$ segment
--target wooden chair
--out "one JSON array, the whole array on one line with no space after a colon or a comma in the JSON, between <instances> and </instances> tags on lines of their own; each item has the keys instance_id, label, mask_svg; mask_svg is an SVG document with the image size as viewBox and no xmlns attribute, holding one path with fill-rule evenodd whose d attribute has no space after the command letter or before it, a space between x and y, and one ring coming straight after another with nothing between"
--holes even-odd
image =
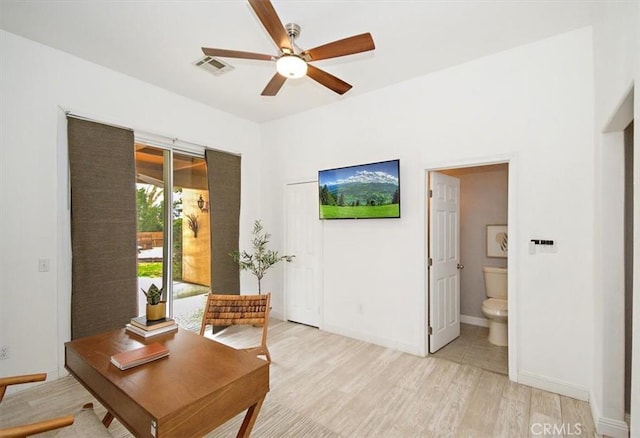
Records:
<instances>
[{"instance_id":1,"label":"wooden chair","mask_svg":"<svg viewBox=\"0 0 640 438\"><path fill-rule=\"evenodd\" d=\"M111 437L111 435L103 425L93 411L93 403L88 403L83 406L81 410L74 415L71 414L27 424L19 425L0 429L0 438L22 438L71 426L71 428L60 432L54 436L91 436L92 438ZM0 403L4 397L7 387L11 385L42 381L46 380L46 373L22 375L0 378ZM67 435L68 430L73 431Z\"/></svg>"},{"instance_id":2,"label":"wooden chair","mask_svg":"<svg viewBox=\"0 0 640 438\"><path fill-rule=\"evenodd\" d=\"M262 338L260 346L241 349L259 355L264 355L270 364L271 358L266 342L267 338L268 322L270 306L270 293L259 295L223 295L209 293L202 321L200 335L204 335L205 331L207 325L215 326L248 325L262 326Z\"/></svg>"},{"instance_id":3,"label":"wooden chair","mask_svg":"<svg viewBox=\"0 0 640 438\"><path fill-rule=\"evenodd\" d=\"M74 415L65 415L67 416L58 417L24 425L16 426L4 429L0 429L0 437L24 437L72 425L74 421ZM46 379L46 373L41 373L37 374L22 375L0 378L0 403L4 397L7 387L11 385L42 381Z\"/></svg>"}]
</instances>

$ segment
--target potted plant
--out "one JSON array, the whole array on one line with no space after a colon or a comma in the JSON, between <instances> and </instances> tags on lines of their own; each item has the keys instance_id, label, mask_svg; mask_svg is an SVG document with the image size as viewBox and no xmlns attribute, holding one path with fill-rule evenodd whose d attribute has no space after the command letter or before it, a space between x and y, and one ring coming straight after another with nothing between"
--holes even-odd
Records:
<instances>
[{"instance_id":1,"label":"potted plant","mask_svg":"<svg viewBox=\"0 0 640 438\"><path fill-rule=\"evenodd\" d=\"M145 295L147 300L146 309L146 319L149 321L156 321L165 318L166 314L166 300L163 299L164 288L159 288L154 284L152 284L147 290L141 289Z\"/></svg>"},{"instance_id":2,"label":"potted plant","mask_svg":"<svg viewBox=\"0 0 640 438\"><path fill-rule=\"evenodd\" d=\"M251 254L245 251L235 251L229 254L238 265L240 269L249 271L255 275L258 281L258 294L261 294L261 281L268 269L275 264L283 260L291 262L295 255L284 255L280 256L277 251L266 249L271 235L264 230L260 220L255 220L254 227L252 233L253 237L252 239L253 253Z\"/></svg>"}]
</instances>

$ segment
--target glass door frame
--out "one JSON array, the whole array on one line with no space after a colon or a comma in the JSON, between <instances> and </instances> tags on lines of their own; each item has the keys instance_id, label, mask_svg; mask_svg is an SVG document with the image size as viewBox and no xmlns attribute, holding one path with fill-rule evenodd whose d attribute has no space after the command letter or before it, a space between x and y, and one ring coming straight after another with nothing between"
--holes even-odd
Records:
<instances>
[{"instance_id":1,"label":"glass door frame","mask_svg":"<svg viewBox=\"0 0 640 438\"><path fill-rule=\"evenodd\" d=\"M167 302L168 310L168 316L172 319L174 315L173 308L173 259L174 255L173 234L173 164L173 149L163 149L163 173L164 187L163 194L165 201L165 207L163 212L164 218L163 247L163 277L164 291Z\"/></svg>"},{"instance_id":2,"label":"glass door frame","mask_svg":"<svg viewBox=\"0 0 640 438\"><path fill-rule=\"evenodd\" d=\"M174 255L173 240L173 203L174 199L173 194L174 153L177 153L205 160L205 148L197 145L180 143L179 146L176 146L177 141L173 139L171 144L160 139L135 135L134 142L142 144L162 150L163 154L163 178L164 182L163 195L165 202L165 207L163 213L164 224L163 237L163 258L162 279L165 297L167 301L168 317L174 318L173 268L173 259Z\"/></svg>"}]
</instances>

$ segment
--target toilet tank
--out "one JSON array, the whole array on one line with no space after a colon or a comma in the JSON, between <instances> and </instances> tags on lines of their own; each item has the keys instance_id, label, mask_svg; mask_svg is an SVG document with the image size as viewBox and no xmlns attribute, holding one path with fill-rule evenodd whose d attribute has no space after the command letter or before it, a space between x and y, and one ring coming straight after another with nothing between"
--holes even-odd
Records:
<instances>
[{"instance_id":1,"label":"toilet tank","mask_svg":"<svg viewBox=\"0 0 640 438\"><path fill-rule=\"evenodd\" d=\"M485 284L485 294L490 298L507 299L508 295L507 276L507 268L493 267L483 267L484 280Z\"/></svg>"}]
</instances>

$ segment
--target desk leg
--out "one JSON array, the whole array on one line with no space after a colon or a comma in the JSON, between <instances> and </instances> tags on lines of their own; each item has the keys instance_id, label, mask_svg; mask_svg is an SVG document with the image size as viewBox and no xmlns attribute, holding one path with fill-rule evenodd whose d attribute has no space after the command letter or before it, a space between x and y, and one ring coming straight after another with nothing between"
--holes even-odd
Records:
<instances>
[{"instance_id":1,"label":"desk leg","mask_svg":"<svg viewBox=\"0 0 640 438\"><path fill-rule=\"evenodd\" d=\"M265 396L261 397L256 403L248 409L243 422L239 431L236 438L249 438L250 435L264 400L266 393Z\"/></svg>"},{"instance_id":2,"label":"desk leg","mask_svg":"<svg viewBox=\"0 0 640 438\"><path fill-rule=\"evenodd\" d=\"M103 425L107 428L109 427L112 422L114 418L114 416L110 413L112 412L107 411L102 421Z\"/></svg>"}]
</instances>

